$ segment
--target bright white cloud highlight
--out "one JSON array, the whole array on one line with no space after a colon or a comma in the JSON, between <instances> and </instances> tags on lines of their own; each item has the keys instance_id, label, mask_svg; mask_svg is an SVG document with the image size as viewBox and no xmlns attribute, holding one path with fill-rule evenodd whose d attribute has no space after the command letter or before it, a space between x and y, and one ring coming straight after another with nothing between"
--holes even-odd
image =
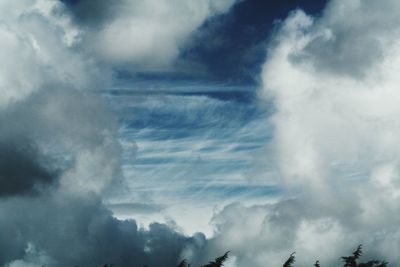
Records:
<instances>
[{"instance_id":1,"label":"bright white cloud highlight","mask_svg":"<svg viewBox=\"0 0 400 267\"><path fill-rule=\"evenodd\" d=\"M226 12L237 1L233 0L206 0L196 1L174 0L123 0L110 2L102 0L95 3L88 1L81 1L77 4L71 6L70 10L75 17L75 21L82 29L83 48L108 64L130 68L134 70L165 70L178 56L182 47L193 32L206 20L215 15Z\"/></svg>"},{"instance_id":2,"label":"bright white cloud highlight","mask_svg":"<svg viewBox=\"0 0 400 267\"><path fill-rule=\"evenodd\" d=\"M56 15L53 11L61 5L57 1L40 0L36 1L3 1L0 5L0 12L1 16L0 27L0 56L2 60L0 67L0 90L2 94L0 101L0 108L28 96L33 92L52 87L69 87L83 89L95 87L98 82L105 81L101 77L107 76L104 71L100 76L98 68L93 65L91 61L75 51L72 46L73 40L76 30L70 23L68 18Z\"/></svg>"}]
</instances>

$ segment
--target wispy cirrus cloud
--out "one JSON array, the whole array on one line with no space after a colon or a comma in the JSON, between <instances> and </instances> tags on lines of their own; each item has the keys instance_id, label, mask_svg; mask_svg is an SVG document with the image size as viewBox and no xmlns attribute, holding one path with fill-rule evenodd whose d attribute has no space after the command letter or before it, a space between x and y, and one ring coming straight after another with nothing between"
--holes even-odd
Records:
<instances>
[{"instance_id":1,"label":"wispy cirrus cloud","mask_svg":"<svg viewBox=\"0 0 400 267\"><path fill-rule=\"evenodd\" d=\"M130 201L135 203L145 199L160 203L166 204L166 208L158 212L157 219L167 221L173 219L188 233L202 231L211 236L213 230L208 223L214 210L234 201L251 201L274 198L279 192L273 180L266 181L260 178L261 170L254 171L255 159L263 150L263 146L269 134L269 126L262 123L271 112L271 107L258 103L255 89L251 87L234 87L221 84L195 84L188 82L165 81L156 83L149 81L122 85L103 93L117 112L122 127L119 132L124 151L124 174L130 181L130 190L109 200L116 203ZM137 213L141 220L148 222L150 216ZM137 156L133 161L130 153L137 150ZM200 210L203 215L199 218L192 220ZM133 210L130 217L136 217ZM132 147L132 140L136 142Z\"/></svg>"}]
</instances>

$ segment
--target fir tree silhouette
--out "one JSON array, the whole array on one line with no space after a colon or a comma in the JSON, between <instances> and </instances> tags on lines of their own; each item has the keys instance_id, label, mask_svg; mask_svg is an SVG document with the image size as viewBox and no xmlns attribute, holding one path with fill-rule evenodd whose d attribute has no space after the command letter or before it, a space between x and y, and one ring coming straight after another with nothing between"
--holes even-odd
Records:
<instances>
[{"instance_id":1,"label":"fir tree silhouette","mask_svg":"<svg viewBox=\"0 0 400 267\"><path fill-rule=\"evenodd\" d=\"M357 267L357 261L362 254L362 246L361 243L353 253L353 255L345 257L341 257L344 262L344 263L343 267Z\"/></svg>"},{"instance_id":2,"label":"fir tree silhouette","mask_svg":"<svg viewBox=\"0 0 400 267\"><path fill-rule=\"evenodd\" d=\"M225 254L220 257L216 258L215 261L212 261L207 264L202 266L203 267L219 267L223 266L223 263L228 259L228 255L230 251L227 251Z\"/></svg>"},{"instance_id":3,"label":"fir tree silhouette","mask_svg":"<svg viewBox=\"0 0 400 267\"><path fill-rule=\"evenodd\" d=\"M188 267L188 264L186 259L183 259L178 265L177 267Z\"/></svg>"},{"instance_id":4,"label":"fir tree silhouette","mask_svg":"<svg viewBox=\"0 0 400 267\"><path fill-rule=\"evenodd\" d=\"M353 253L353 255L345 257L341 257L342 261L344 261L344 263L343 267L386 267L388 263L384 261L372 260L365 263L357 263L357 261L362 255L362 246L361 243Z\"/></svg>"},{"instance_id":5,"label":"fir tree silhouette","mask_svg":"<svg viewBox=\"0 0 400 267\"><path fill-rule=\"evenodd\" d=\"M294 257L295 252L294 251L283 265L283 267L292 267L294 262L295 262L295 255Z\"/></svg>"},{"instance_id":6,"label":"fir tree silhouette","mask_svg":"<svg viewBox=\"0 0 400 267\"><path fill-rule=\"evenodd\" d=\"M389 262L376 260L371 260L367 262L363 263L359 263L357 262L362 255L362 245L359 245L355 251L349 256L345 256L341 257L341 258L344 263L343 267L387 267L388 263ZM283 267L293 267L293 265L295 261L295 252L293 252L286 261L283 265ZM320 267L320 263L318 259L313 266L316 267Z\"/></svg>"}]
</instances>

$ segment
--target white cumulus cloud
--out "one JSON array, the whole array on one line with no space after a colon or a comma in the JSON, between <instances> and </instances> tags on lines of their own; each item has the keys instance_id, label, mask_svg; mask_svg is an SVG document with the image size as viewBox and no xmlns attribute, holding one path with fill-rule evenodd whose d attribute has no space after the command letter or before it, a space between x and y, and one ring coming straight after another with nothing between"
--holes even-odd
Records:
<instances>
[{"instance_id":1,"label":"white cumulus cloud","mask_svg":"<svg viewBox=\"0 0 400 267\"><path fill-rule=\"evenodd\" d=\"M399 27L400 3L396 1L347 1L335 0L330 2L319 17L312 17L299 10L293 11L279 27L268 49L268 58L263 67L262 78L264 95L273 101L277 112L269 119L274 127L274 135L268 151L276 163L276 169L280 175L281 183L287 194L274 204L252 207L237 205L228 206L216 219L217 231L210 250L226 247L234 251L237 266L275 266L282 264L292 251L297 251L296 266L309 266L319 259L323 267L341 263L339 257L349 255L360 242L364 244L366 256L385 259L396 265L399 261L398 250L400 246L399 217L400 161L400 93L399 88L400 54Z\"/></svg>"},{"instance_id":2,"label":"white cumulus cloud","mask_svg":"<svg viewBox=\"0 0 400 267\"><path fill-rule=\"evenodd\" d=\"M209 18L215 15L226 12L237 1L233 0L209 0L193 1L175 0L171 1L165 0L120 0L111 2L102 0L103 1L80 1L76 4L72 4L67 7L82 31L83 48L105 63L134 70L166 70L178 56L183 46L193 32Z\"/></svg>"}]
</instances>

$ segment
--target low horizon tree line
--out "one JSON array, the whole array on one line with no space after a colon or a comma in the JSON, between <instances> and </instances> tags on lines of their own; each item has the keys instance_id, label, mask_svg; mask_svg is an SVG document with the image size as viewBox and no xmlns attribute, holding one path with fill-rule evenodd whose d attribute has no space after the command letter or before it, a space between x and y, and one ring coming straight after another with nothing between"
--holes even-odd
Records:
<instances>
[{"instance_id":1,"label":"low horizon tree line","mask_svg":"<svg viewBox=\"0 0 400 267\"><path fill-rule=\"evenodd\" d=\"M343 267L387 267L388 263L389 262L374 259L366 262L358 262L359 259L362 255L362 245L360 244L354 252L349 256L342 256L341 259L343 262ZM293 265L295 261L295 252L293 252L289 257L285 263L284 262L283 267L293 267ZM320 263L318 259L313 266L316 267L320 267Z\"/></svg>"},{"instance_id":2,"label":"low horizon tree line","mask_svg":"<svg viewBox=\"0 0 400 267\"><path fill-rule=\"evenodd\" d=\"M343 267L387 267L389 262L374 259L366 262L358 262L362 254L362 245L360 244L354 252L349 256L343 256L340 258L343 263ZM229 257L230 251L226 251L222 256L218 257L206 264L199 267L222 267ZM295 252L293 252L285 262L282 267L293 267L295 262ZM185 258L176 266L179 267L192 267ZM314 267L321 267L319 260L314 263ZM114 264L106 264L102 267L114 267ZM145 265L144 267L150 267Z\"/></svg>"}]
</instances>

